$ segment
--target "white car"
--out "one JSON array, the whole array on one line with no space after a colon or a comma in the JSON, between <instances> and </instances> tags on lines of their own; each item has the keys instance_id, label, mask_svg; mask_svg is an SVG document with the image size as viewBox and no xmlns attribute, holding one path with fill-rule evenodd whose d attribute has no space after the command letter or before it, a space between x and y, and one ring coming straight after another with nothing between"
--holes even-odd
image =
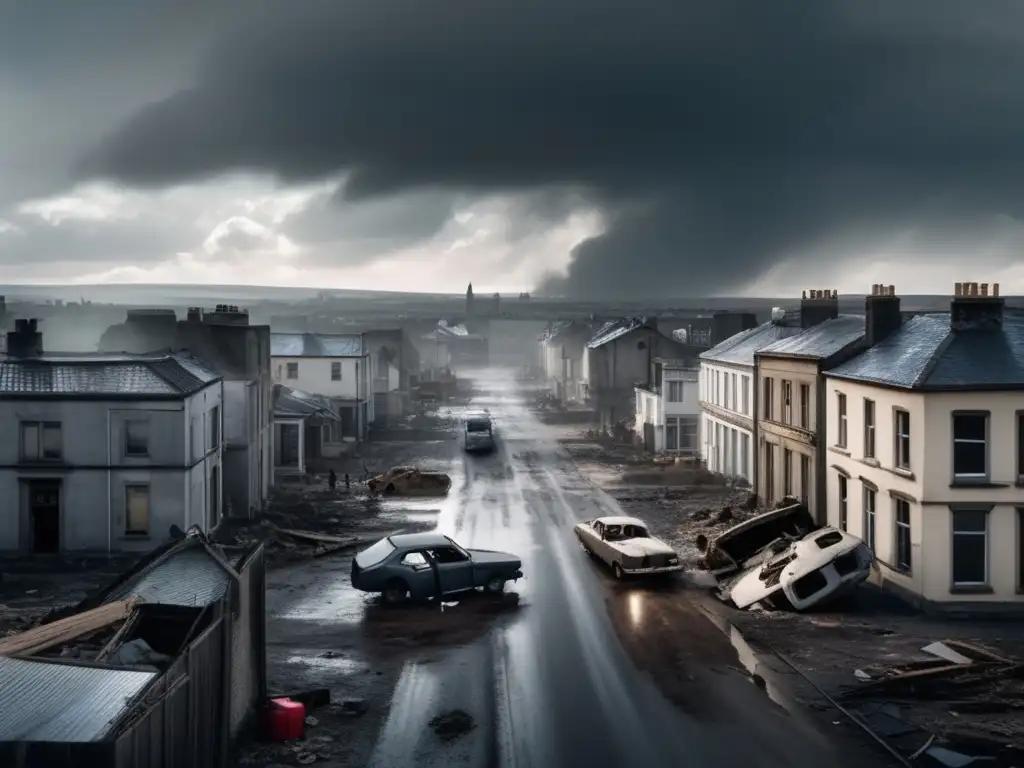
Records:
<instances>
[{"instance_id":1,"label":"white car","mask_svg":"<svg viewBox=\"0 0 1024 768\"><path fill-rule=\"evenodd\" d=\"M627 576L664 574L683 570L679 556L672 547L650 534L646 525L641 519L631 517L616 516L600 518L577 524L574 531L582 547L588 554L598 558L611 567L616 578L621 580Z\"/></svg>"}]
</instances>

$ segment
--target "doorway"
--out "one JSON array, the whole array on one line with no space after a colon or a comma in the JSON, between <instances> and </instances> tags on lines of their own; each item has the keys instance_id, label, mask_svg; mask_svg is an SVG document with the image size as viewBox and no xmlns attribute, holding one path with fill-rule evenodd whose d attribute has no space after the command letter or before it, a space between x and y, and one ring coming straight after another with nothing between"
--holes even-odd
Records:
<instances>
[{"instance_id":1,"label":"doorway","mask_svg":"<svg viewBox=\"0 0 1024 768\"><path fill-rule=\"evenodd\" d=\"M28 506L31 535L31 549L34 554L51 554L60 552L60 481L29 481Z\"/></svg>"}]
</instances>

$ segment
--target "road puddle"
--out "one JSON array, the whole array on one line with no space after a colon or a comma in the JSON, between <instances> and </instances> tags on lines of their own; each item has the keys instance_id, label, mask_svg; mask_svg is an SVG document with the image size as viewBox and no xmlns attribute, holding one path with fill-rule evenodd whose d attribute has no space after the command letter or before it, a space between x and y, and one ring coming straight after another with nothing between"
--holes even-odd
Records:
<instances>
[{"instance_id":1,"label":"road puddle","mask_svg":"<svg viewBox=\"0 0 1024 768\"><path fill-rule=\"evenodd\" d=\"M315 655L294 655L287 658L284 662L290 665L301 666L311 670L318 670L335 675L351 675L364 673L370 669L370 665L364 661L344 655L328 652Z\"/></svg>"}]
</instances>

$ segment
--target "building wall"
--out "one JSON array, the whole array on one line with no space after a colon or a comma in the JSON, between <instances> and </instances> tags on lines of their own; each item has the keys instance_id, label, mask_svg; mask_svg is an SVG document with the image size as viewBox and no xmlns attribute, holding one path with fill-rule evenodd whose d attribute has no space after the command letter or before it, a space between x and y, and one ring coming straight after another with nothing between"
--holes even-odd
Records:
<instances>
[{"instance_id":1,"label":"building wall","mask_svg":"<svg viewBox=\"0 0 1024 768\"><path fill-rule=\"evenodd\" d=\"M753 483L755 462L754 452L753 421L755 407L753 366L733 366L701 360L698 382L698 395L702 411L698 438L702 457L710 471L741 478Z\"/></svg>"},{"instance_id":2,"label":"building wall","mask_svg":"<svg viewBox=\"0 0 1024 768\"><path fill-rule=\"evenodd\" d=\"M171 524L185 529L195 523L208 530L212 516L207 488L220 473L221 447L209 440L209 425L215 417L221 421L222 388L219 382L185 400L117 401L76 400L9 400L0 402L0 432L9 438L0 442L0 494L11 502L0 507L0 550L30 550L29 482L33 480L56 481L60 483L60 546L63 551L147 551L167 538ZM22 461L20 421L60 421L63 443L61 460L28 464ZM126 485L149 485L149 533L126 535ZM138 419L149 423L149 456L142 458L124 455L126 422ZM196 455L190 451L194 417L207 438L206 450Z\"/></svg>"},{"instance_id":3,"label":"building wall","mask_svg":"<svg viewBox=\"0 0 1024 768\"><path fill-rule=\"evenodd\" d=\"M758 450L762 455L758 464L757 493L767 503L771 504L788 495L804 500L812 514L824 521L825 483L820 481L823 471L817 449L818 404L818 361L758 356ZM785 408L785 382L790 388L789 409ZM770 380L771 401L770 406L765 398ZM772 452L771 460L767 456L768 451Z\"/></svg>"},{"instance_id":4,"label":"building wall","mask_svg":"<svg viewBox=\"0 0 1024 768\"><path fill-rule=\"evenodd\" d=\"M280 357L274 356L272 360L272 369L274 382L296 389L333 398L339 398L357 400L364 399L370 390L367 383L368 367L367 358L344 358ZM332 380L331 372L333 363L341 364L341 381ZM288 363L298 364L298 374L296 378L287 378Z\"/></svg>"},{"instance_id":5,"label":"building wall","mask_svg":"<svg viewBox=\"0 0 1024 768\"><path fill-rule=\"evenodd\" d=\"M841 528L840 476L847 476L846 530L864 539L876 554L881 580L909 593L937 599L949 599L948 583L939 596L933 588L938 574L945 571L950 556L948 548L936 550L938 558L930 556L925 525L923 474L929 448L925 431L925 397L919 393L852 383L826 376L826 431L821 442L826 451L828 523ZM896 519L895 508L897 500L909 500L912 569L910 574L900 573L895 566ZM911 415L910 471L899 470L894 464L895 429L894 410L905 409ZM864 399L875 403L875 458L865 457ZM839 393L846 396L847 435L845 446L840 441ZM865 507L868 496L873 490L875 499L874 536L870 530ZM934 520L928 524L935 531Z\"/></svg>"}]
</instances>

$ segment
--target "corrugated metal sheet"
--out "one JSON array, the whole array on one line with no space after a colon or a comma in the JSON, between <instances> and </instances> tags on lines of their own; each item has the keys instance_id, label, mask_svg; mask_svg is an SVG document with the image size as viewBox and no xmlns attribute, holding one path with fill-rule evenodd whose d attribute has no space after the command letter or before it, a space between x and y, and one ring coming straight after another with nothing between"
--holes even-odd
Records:
<instances>
[{"instance_id":1,"label":"corrugated metal sheet","mask_svg":"<svg viewBox=\"0 0 1024 768\"><path fill-rule=\"evenodd\" d=\"M644 326L644 321L639 318L630 318L608 322L602 326L587 344L589 348L594 349L618 339L635 330Z\"/></svg>"},{"instance_id":2,"label":"corrugated metal sheet","mask_svg":"<svg viewBox=\"0 0 1024 768\"><path fill-rule=\"evenodd\" d=\"M274 394L274 409L275 413L299 416L310 416L315 415L334 420L341 421L341 417L333 411L330 400L323 396L309 393L280 385L275 385Z\"/></svg>"},{"instance_id":3,"label":"corrugated metal sheet","mask_svg":"<svg viewBox=\"0 0 1024 768\"><path fill-rule=\"evenodd\" d=\"M192 545L170 555L164 560L141 572L107 596L105 602L127 599L131 596L139 596L144 602L193 607L206 606L224 597L232 581L232 577L225 564L203 546Z\"/></svg>"},{"instance_id":4,"label":"corrugated metal sheet","mask_svg":"<svg viewBox=\"0 0 1024 768\"><path fill-rule=\"evenodd\" d=\"M361 357L363 353L363 343L362 336L358 334L321 334L299 333L271 333L271 355L278 357Z\"/></svg>"},{"instance_id":5,"label":"corrugated metal sheet","mask_svg":"<svg viewBox=\"0 0 1024 768\"><path fill-rule=\"evenodd\" d=\"M119 716L123 715L133 701L158 674L150 672L117 670L39 662L0 656L0 741L86 742L99 740Z\"/></svg>"}]
</instances>

